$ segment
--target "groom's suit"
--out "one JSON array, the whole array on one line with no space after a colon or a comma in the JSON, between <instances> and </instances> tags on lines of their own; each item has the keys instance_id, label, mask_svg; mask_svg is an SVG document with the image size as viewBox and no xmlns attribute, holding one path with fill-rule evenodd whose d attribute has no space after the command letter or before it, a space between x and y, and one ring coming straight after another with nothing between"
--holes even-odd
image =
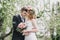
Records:
<instances>
[{"instance_id":1,"label":"groom's suit","mask_svg":"<svg viewBox=\"0 0 60 40\"><path fill-rule=\"evenodd\" d=\"M13 16L13 33L12 40L24 40L24 36L23 36L21 32L20 34L20 32L16 30L18 25L18 24L22 22L21 16L19 15L15 16Z\"/></svg>"}]
</instances>

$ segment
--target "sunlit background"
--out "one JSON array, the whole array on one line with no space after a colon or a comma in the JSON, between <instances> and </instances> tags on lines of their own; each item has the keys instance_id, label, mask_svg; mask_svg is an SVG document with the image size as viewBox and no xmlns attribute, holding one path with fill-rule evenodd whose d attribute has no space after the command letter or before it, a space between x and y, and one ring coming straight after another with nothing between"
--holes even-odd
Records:
<instances>
[{"instance_id":1,"label":"sunlit background","mask_svg":"<svg viewBox=\"0 0 60 40\"><path fill-rule=\"evenodd\" d=\"M30 6L34 9L35 9L36 14L38 18L37 19L37 23L40 30L38 30L40 31L36 33L36 35L38 39L39 40L54 40L52 39L56 40L60 40L59 37L60 39L60 0L0 0L0 40L11 40L12 36L12 30L11 32L12 28L12 20L13 16L20 13L20 9L25 6ZM52 35L53 35L53 36L52 37Z\"/></svg>"}]
</instances>

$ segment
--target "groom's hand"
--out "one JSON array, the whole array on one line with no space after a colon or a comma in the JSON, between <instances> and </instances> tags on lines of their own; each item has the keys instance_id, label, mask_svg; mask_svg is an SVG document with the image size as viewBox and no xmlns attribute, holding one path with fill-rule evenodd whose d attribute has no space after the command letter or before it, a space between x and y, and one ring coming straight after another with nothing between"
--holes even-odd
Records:
<instances>
[{"instance_id":1,"label":"groom's hand","mask_svg":"<svg viewBox=\"0 0 60 40\"><path fill-rule=\"evenodd\" d=\"M25 24L21 22L18 26L18 28L22 28L21 29L25 28Z\"/></svg>"}]
</instances>

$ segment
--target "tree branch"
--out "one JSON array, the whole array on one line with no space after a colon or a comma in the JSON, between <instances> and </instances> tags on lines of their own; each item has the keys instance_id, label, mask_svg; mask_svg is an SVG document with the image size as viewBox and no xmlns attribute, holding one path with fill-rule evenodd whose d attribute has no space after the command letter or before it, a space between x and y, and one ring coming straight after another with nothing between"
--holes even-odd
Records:
<instances>
[{"instance_id":1,"label":"tree branch","mask_svg":"<svg viewBox=\"0 0 60 40\"><path fill-rule=\"evenodd\" d=\"M11 28L11 30L8 34L4 34L6 35L0 37L0 39L2 39L8 36L12 33L13 28Z\"/></svg>"}]
</instances>

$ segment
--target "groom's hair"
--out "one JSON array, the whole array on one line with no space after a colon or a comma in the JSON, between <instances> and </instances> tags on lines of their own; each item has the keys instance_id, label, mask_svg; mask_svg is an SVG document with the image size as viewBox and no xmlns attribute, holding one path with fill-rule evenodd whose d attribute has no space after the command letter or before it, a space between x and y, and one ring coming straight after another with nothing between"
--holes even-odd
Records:
<instances>
[{"instance_id":1,"label":"groom's hair","mask_svg":"<svg viewBox=\"0 0 60 40\"><path fill-rule=\"evenodd\" d=\"M22 7L21 10L21 12L26 11L27 12L28 11L26 7Z\"/></svg>"}]
</instances>

